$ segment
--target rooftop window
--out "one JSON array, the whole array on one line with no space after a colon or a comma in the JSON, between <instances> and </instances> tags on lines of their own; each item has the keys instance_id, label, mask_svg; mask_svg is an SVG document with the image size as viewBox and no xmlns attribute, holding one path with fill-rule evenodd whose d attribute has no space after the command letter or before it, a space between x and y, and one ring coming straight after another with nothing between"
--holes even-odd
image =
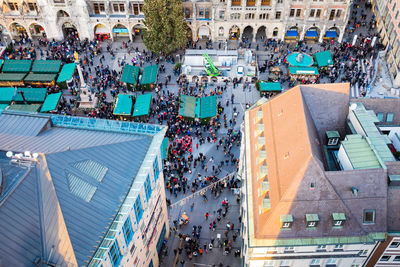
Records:
<instances>
[{"instance_id":1,"label":"rooftop window","mask_svg":"<svg viewBox=\"0 0 400 267\"><path fill-rule=\"evenodd\" d=\"M346 217L344 213L332 213L333 225L334 228L342 228L343 225L346 220Z\"/></svg>"},{"instance_id":2,"label":"rooftop window","mask_svg":"<svg viewBox=\"0 0 400 267\"><path fill-rule=\"evenodd\" d=\"M379 261L385 261L383 262L388 261L389 261L391 257L392 256L385 255L381 257Z\"/></svg>"},{"instance_id":3,"label":"rooftop window","mask_svg":"<svg viewBox=\"0 0 400 267\"><path fill-rule=\"evenodd\" d=\"M312 229L317 227L319 220L318 214L306 214L306 227Z\"/></svg>"},{"instance_id":4,"label":"rooftop window","mask_svg":"<svg viewBox=\"0 0 400 267\"><path fill-rule=\"evenodd\" d=\"M398 248L400 244L400 242L392 242L389 247L390 248Z\"/></svg>"},{"instance_id":5,"label":"rooftop window","mask_svg":"<svg viewBox=\"0 0 400 267\"><path fill-rule=\"evenodd\" d=\"M387 112L386 122L393 122L393 118L394 114L389 112L388 114Z\"/></svg>"},{"instance_id":6,"label":"rooftop window","mask_svg":"<svg viewBox=\"0 0 400 267\"><path fill-rule=\"evenodd\" d=\"M286 215L281 215L280 217L281 229L291 230L293 222L294 222L293 216L290 214Z\"/></svg>"},{"instance_id":7,"label":"rooftop window","mask_svg":"<svg viewBox=\"0 0 400 267\"><path fill-rule=\"evenodd\" d=\"M364 209L363 218L363 223L366 224L374 224L375 222L375 210L371 209L366 209L365 211Z\"/></svg>"}]
</instances>

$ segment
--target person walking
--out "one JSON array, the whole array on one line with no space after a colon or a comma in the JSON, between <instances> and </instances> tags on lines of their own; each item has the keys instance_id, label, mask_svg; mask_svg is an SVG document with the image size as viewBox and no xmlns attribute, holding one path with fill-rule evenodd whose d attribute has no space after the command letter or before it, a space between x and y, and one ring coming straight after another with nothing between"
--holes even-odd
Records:
<instances>
[{"instance_id":1,"label":"person walking","mask_svg":"<svg viewBox=\"0 0 400 267\"><path fill-rule=\"evenodd\" d=\"M206 220L208 220L209 214L207 211L205 215Z\"/></svg>"}]
</instances>

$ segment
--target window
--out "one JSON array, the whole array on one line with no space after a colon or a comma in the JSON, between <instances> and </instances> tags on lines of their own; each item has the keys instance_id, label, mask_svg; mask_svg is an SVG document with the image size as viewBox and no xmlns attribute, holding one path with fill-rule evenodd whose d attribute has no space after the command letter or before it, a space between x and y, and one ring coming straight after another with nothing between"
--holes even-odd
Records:
<instances>
[{"instance_id":1,"label":"window","mask_svg":"<svg viewBox=\"0 0 400 267\"><path fill-rule=\"evenodd\" d=\"M318 19L321 15L321 9L317 9L316 12L316 16Z\"/></svg>"},{"instance_id":2,"label":"window","mask_svg":"<svg viewBox=\"0 0 400 267\"><path fill-rule=\"evenodd\" d=\"M369 209L365 210L364 209L363 219L363 223L366 224L374 224L375 222L375 210Z\"/></svg>"},{"instance_id":3,"label":"window","mask_svg":"<svg viewBox=\"0 0 400 267\"><path fill-rule=\"evenodd\" d=\"M400 244L399 242L392 242L389 247L390 248L398 248Z\"/></svg>"},{"instance_id":4,"label":"window","mask_svg":"<svg viewBox=\"0 0 400 267\"><path fill-rule=\"evenodd\" d=\"M290 9L290 12L289 17L294 17L295 11L295 9Z\"/></svg>"},{"instance_id":5,"label":"window","mask_svg":"<svg viewBox=\"0 0 400 267\"><path fill-rule=\"evenodd\" d=\"M377 117L379 121L379 122L383 122L384 113L380 112L377 113Z\"/></svg>"},{"instance_id":6,"label":"window","mask_svg":"<svg viewBox=\"0 0 400 267\"><path fill-rule=\"evenodd\" d=\"M104 13L105 11L105 7L104 3L94 3L93 5L94 13L97 14Z\"/></svg>"},{"instance_id":7,"label":"window","mask_svg":"<svg viewBox=\"0 0 400 267\"><path fill-rule=\"evenodd\" d=\"M335 13L335 9L331 10L329 18L329 20L333 20L336 12Z\"/></svg>"},{"instance_id":8,"label":"window","mask_svg":"<svg viewBox=\"0 0 400 267\"><path fill-rule=\"evenodd\" d=\"M309 228L313 228L317 227L319 220L318 214L306 214L306 227Z\"/></svg>"},{"instance_id":9,"label":"window","mask_svg":"<svg viewBox=\"0 0 400 267\"><path fill-rule=\"evenodd\" d=\"M268 19L269 18L269 14L267 13L263 13L259 15L259 19Z\"/></svg>"},{"instance_id":10,"label":"window","mask_svg":"<svg viewBox=\"0 0 400 267\"><path fill-rule=\"evenodd\" d=\"M280 264L279 266L284 267L290 267L290 261L288 260L282 260L281 259Z\"/></svg>"},{"instance_id":11,"label":"window","mask_svg":"<svg viewBox=\"0 0 400 267\"><path fill-rule=\"evenodd\" d=\"M125 8L124 4L120 3L121 4L115 3L113 5L113 11L117 13L120 13L125 12Z\"/></svg>"},{"instance_id":12,"label":"window","mask_svg":"<svg viewBox=\"0 0 400 267\"><path fill-rule=\"evenodd\" d=\"M319 259L312 259L310 265L310 267L319 267L321 264L321 260Z\"/></svg>"},{"instance_id":13,"label":"window","mask_svg":"<svg viewBox=\"0 0 400 267\"><path fill-rule=\"evenodd\" d=\"M277 11L275 15L275 19L280 19L281 17L281 11Z\"/></svg>"},{"instance_id":14,"label":"window","mask_svg":"<svg viewBox=\"0 0 400 267\"><path fill-rule=\"evenodd\" d=\"M282 228L290 228L291 226L292 225L288 222L286 222L282 224Z\"/></svg>"},{"instance_id":15,"label":"window","mask_svg":"<svg viewBox=\"0 0 400 267\"><path fill-rule=\"evenodd\" d=\"M310 11L310 15L308 16L313 17L315 16L315 9L311 9Z\"/></svg>"},{"instance_id":16,"label":"window","mask_svg":"<svg viewBox=\"0 0 400 267\"><path fill-rule=\"evenodd\" d=\"M334 250L335 251L343 251L343 245L338 244L340 245L335 245Z\"/></svg>"},{"instance_id":17,"label":"window","mask_svg":"<svg viewBox=\"0 0 400 267\"><path fill-rule=\"evenodd\" d=\"M153 163L153 171L155 183L157 182L159 175L160 171L159 170L158 159L157 155Z\"/></svg>"},{"instance_id":18,"label":"window","mask_svg":"<svg viewBox=\"0 0 400 267\"><path fill-rule=\"evenodd\" d=\"M8 4L10 8L10 10L14 11L18 11L18 3L9 2Z\"/></svg>"},{"instance_id":19,"label":"window","mask_svg":"<svg viewBox=\"0 0 400 267\"><path fill-rule=\"evenodd\" d=\"M35 3L28 3L28 7L30 11L38 11L37 4Z\"/></svg>"},{"instance_id":20,"label":"window","mask_svg":"<svg viewBox=\"0 0 400 267\"><path fill-rule=\"evenodd\" d=\"M385 261L383 262L388 261L389 261L391 257L392 256L390 256L385 255L381 257L379 261Z\"/></svg>"},{"instance_id":21,"label":"window","mask_svg":"<svg viewBox=\"0 0 400 267\"><path fill-rule=\"evenodd\" d=\"M253 13L249 13L245 14L245 19L254 19L255 14Z\"/></svg>"},{"instance_id":22,"label":"window","mask_svg":"<svg viewBox=\"0 0 400 267\"><path fill-rule=\"evenodd\" d=\"M395 256L394 260L393 261L399 262L400 260L400 256Z\"/></svg>"},{"instance_id":23,"label":"window","mask_svg":"<svg viewBox=\"0 0 400 267\"><path fill-rule=\"evenodd\" d=\"M359 252L359 256L362 256L363 257L367 256L368 252L368 250L360 250Z\"/></svg>"},{"instance_id":24,"label":"window","mask_svg":"<svg viewBox=\"0 0 400 267\"><path fill-rule=\"evenodd\" d=\"M285 253L289 253L294 252L294 247L285 247L284 250Z\"/></svg>"},{"instance_id":25,"label":"window","mask_svg":"<svg viewBox=\"0 0 400 267\"><path fill-rule=\"evenodd\" d=\"M130 253L132 256L135 251L135 247L136 248L135 244L133 242L131 249L130 248Z\"/></svg>"},{"instance_id":26,"label":"window","mask_svg":"<svg viewBox=\"0 0 400 267\"><path fill-rule=\"evenodd\" d=\"M326 251L326 245L318 245L317 250L318 251Z\"/></svg>"},{"instance_id":27,"label":"window","mask_svg":"<svg viewBox=\"0 0 400 267\"><path fill-rule=\"evenodd\" d=\"M277 2L278 4L283 2L283 0L277 0Z\"/></svg>"},{"instance_id":28,"label":"window","mask_svg":"<svg viewBox=\"0 0 400 267\"><path fill-rule=\"evenodd\" d=\"M224 19L225 12L226 11L222 10L220 11L219 12L219 17L220 19Z\"/></svg>"},{"instance_id":29,"label":"window","mask_svg":"<svg viewBox=\"0 0 400 267\"><path fill-rule=\"evenodd\" d=\"M301 9L297 9L296 12L296 17L300 17L301 13Z\"/></svg>"},{"instance_id":30,"label":"window","mask_svg":"<svg viewBox=\"0 0 400 267\"><path fill-rule=\"evenodd\" d=\"M133 231L130 218L129 215L125 222L122 229L123 231L126 243L127 247L132 239L133 235Z\"/></svg>"},{"instance_id":31,"label":"window","mask_svg":"<svg viewBox=\"0 0 400 267\"><path fill-rule=\"evenodd\" d=\"M143 210L141 202L140 195L139 195L134 204L134 207L135 215L137 223L139 223L143 214Z\"/></svg>"},{"instance_id":32,"label":"window","mask_svg":"<svg viewBox=\"0 0 400 267\"><path fill-rule=\"evenodd\" d=\"M336 267L337 265L337 259L335 258L330 258L327 260L326 267Z\"/></svg>"},{"instance_id":33,"label":"window","mask_svg":"<svg viewBox=\"0 0 400 267\"><path fill-rule=\"evenodd\" d=\"M240 13L233 13L232 15L231 13L231 18L232 20L236 20L240 19Z\"/></svg>"},{"instance_id":34,"label":"window","mask_svg":"<svg viewBox=\"0 0 400 267\"><path fill-rule=\"evenodd\" d=\"M273 37L274 37L278 36L278 30L276 27L273 32Z\"/></svg>"},{"instance_id":35,"label":"window","mask_svg":"<svg viewBox=\"0 0 400 267\"><path fill-rule=\"evenodd\" d=\"M339 9L336 11L336 16L337 18L341 17L342 11L343 10Z\"/></svg>"},{"instance_id":36,"label":"window","mask_svg":"<svg viewBox=\"0 0 400 267\"><path fill-rule=\"evenodd\" d=\"M115 267L119 266L119 264L122 258L122 255L121 255L117 240L115 240L109 251L110 260L111 260L113 267Z\"/></svg>"},{"instance_id":37,"label":"window","mask_svg":"<svg viewBox=\"0 0 400 267\"><path fill-rule=\"evenodd\" d=\"M152 189L151 187L151 184L149 176L148 175L145 181L144 186L146 198L148 201L151 197Z\"/></svg>"},{"instance_id":38,"label":"window","mask_svg":"<svg viewBox=\"0 0 400 267\"><path fill-rule=\"evenodd\" d=\"M394 114L389 112L388 114L387 112L386 122L393 122L393 118Z\"/></svg>"}]
</instances>

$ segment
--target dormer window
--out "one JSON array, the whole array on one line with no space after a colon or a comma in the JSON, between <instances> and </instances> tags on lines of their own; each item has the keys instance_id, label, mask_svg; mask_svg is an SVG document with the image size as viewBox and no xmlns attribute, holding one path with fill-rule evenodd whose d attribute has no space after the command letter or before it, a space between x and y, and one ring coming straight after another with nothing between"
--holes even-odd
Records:
<instances>
[{"instance_id":1,"label":"dormer window","mask_svg":"<svg viewBox=\"0 0 400 267\"><path fill-rule=\"evenodd\" d=\"M342 228L345 221L346 221L346 217L344 213L332 213L333 225L334 228Z\"/></svg>"},{"instance_id":2,"label":"dormer window","mask_svg":"<svg viewBox=\"0 0 400 267\"><path fill-rule=\"evenodd\" d=\"M318 225L319 219L318 214L306 214L306 227L312 229L317 227Z\"/></svg>"},{"instance_id":3,"label":"dormer window","mask_svg":"<svg viewBox=\"0 0 400 267\"><path fill-rule=\"evenodd\" d=\"M294 220L292 215L288 214L290 215L281 215L280 218L281 225L281 229L290 230L291 230L292 226Z\"/></svg>"}]
</instances>

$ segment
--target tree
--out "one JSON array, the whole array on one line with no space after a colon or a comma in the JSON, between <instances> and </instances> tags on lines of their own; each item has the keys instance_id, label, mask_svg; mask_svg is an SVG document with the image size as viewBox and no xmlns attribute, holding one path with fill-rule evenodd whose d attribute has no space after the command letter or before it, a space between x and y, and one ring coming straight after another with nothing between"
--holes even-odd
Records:
<instances>
[{"instance_id":1,"label":"tree","mask_svg":"<svg viewBox=\"0 0 400 267\"><path fill-rule=\"evenodd\" d=\"M144 33L144 42L147 48L153 52L158 54L162 53L169 54L177 49L181 48L187 43L186 32L187 25L185 21L182 6L182 0L145 0L143 10L145 17L144 23L147 29Z\"/></svg>"}]
</instances>

